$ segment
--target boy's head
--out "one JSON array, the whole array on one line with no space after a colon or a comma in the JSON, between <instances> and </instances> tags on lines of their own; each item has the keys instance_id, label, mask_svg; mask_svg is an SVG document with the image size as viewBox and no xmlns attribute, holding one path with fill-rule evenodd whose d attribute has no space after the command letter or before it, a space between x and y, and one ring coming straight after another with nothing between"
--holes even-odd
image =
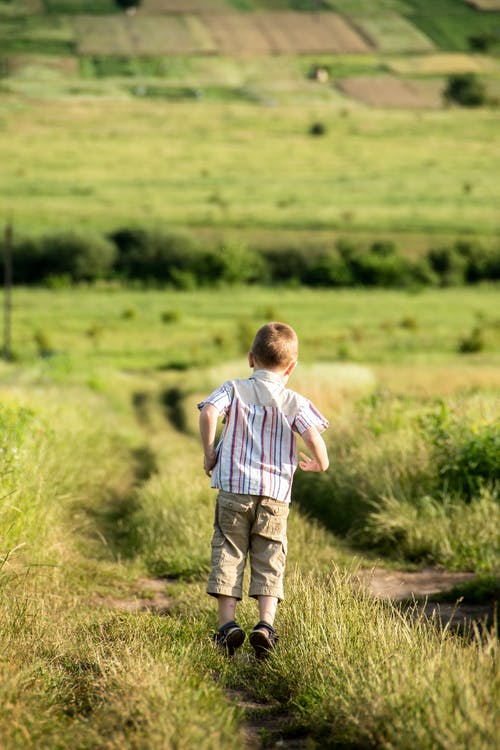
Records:
<instances>
[{"instance_id":1,"label":"boy's head","mask_svg":"<svg viewBox=\"0 0 500 750\"><path fill-rule=\"evenodd\" d=\"M298 357L298 339L296 333L289 325L279 322L271 322L260 328L257 332L250 352L255 366L272 370L286 370L292 363L295 364Z\"/></svg>"}]
</instances>

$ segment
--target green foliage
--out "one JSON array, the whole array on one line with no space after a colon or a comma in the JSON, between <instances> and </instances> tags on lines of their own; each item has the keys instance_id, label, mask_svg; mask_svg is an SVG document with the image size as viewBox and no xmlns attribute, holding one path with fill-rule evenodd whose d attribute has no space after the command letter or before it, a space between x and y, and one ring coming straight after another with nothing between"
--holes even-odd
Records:
<instances>
[{"instance_id":1,"label":"green foliage","mask_svg":"<svg viewBox=\"0 0 500 750\"><path fill-rule=\"evenodd\" d=\"M500 423L494 419L481 419L472 421L452 412L443 402L439 408L423 417L422 422L426 437L430 441L442 491L454 493L469 501L473 500L485 485L500 490Z\"/></svg>"},{"instance_id":2,"label":"green foliage","mask_svg":"<svg viewBox=\"0 0 500 750\"><path fill-rule=\"evenodd\" d=\"M166 310L161 313L161 318L162 322L166 324L177 323L182 319L182 314L180 310L174 309Z\"/></svg>"},{"instance_id":3,"label":"green foliage","mask_svg":"<svg viewBox=\"0 0 500 750\"><path fill-rule=\"evenodd\" d=\"M118 274L130 279L136 279L147 282L170 283L177 288L190 288L188 281L192 273L194 260L198 256L199 252L196 244L191 236L185 233L175 232L148 231L141 229L131 229L126 228L117 230L110 235L110 239L114 242L118 250L118 256L115 267Z\"/></svg>"},{"instance_id":4,"label":"green foliage","mask_svg":"<svg viewBox=\"0 0 500 750\"><path fill-rule=\"evenodd\" d=\"M488 104L488 97L485 84L473 73L466 73L464 74L456 74L449 76L443 94L445 101L467 107L479 107Z\"/></svg>"},{"instance_id":5,"label":"green foliage","mask_svg":"<svg viewBox=\"0 0 500 750\"><path fill-rule=\"evenodd\" d=\"M141 4L141 0L115 0L117 6L123 10L127 10L132 8L136 8L140 6Z\"/></svg>"},{"instance_id":6,"label":"green foliage","mask_svg":"<svg viewBox=\"0 0 500 750\"><path fill-rule=\"evenodd\" d=\"M485 341L483 331L479 326L475 326L468 335L464 336L459 342L458 347L458 351L463 354L476 353L483 351L485 347Z\"/></svg>"},{"instance_id":7,"label":"green foliage","mask_svg":"<svg viewBox=\"0 0 500 750\"><path fill-rule=\"evenodd\" d=\"M322 136L327 133L327 129L326 125L322 122L317 121L311 124L308 131L311 136Z\"/></svg>"},{"instance_id":8,"label":"green foliage","mask_svg":"<svg viewBox=\"0 0 500 750\"><path fill-rule=\"evenodd\" d=\"M13 249L13 282L26 284L39 283L45 279L68 278L73 281L91 281L108 276L113 268L116 254L114 246L108 241L97 234L69 232L36 239L20 239L15 242Z\"/></svg>"},{"instance_id":9,"label":"green foliage","mask_svg":"<svg viewBox=\"0 0 500 750\"><path fill-rule=\"evenodd\" d=\"M429 12L428 0L405 0L406 10L405 15L443 50L458 50L465 51L470 49L470 37L491 33L492 26L499 23L500 13L496 12L480 12L465 2L453 0L434 0L432 4L432 12Z\"/></svg>"},{"instance_id":10,"label":"green foliage","mask_svg":"<svg viewBox=\"0 0 500 750\"><path fill-rule=\"evenodd\" d=\"M497 564L498 532L500 517L500 434L496 416L484 421L466 417L455 412L445 403L433 409L415 413L417 406L391 397L376 394L360 402L354 410L341 418L328 437L331 462L336 471L310 477L297 473L293 494L304 510L316 517L330 529L363 548L370 546L389 556L403 557L412 561L438 562L459 569L493 570Z\"/></svg>"}]
</instances>

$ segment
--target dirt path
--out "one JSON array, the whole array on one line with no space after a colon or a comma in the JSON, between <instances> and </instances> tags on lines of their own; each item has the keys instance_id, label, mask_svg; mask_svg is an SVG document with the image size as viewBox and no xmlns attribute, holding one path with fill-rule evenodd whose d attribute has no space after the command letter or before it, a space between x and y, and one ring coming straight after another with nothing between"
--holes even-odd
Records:
<instances>
[{"instance_id":1,"label":"dirt path","mask_svg":"<svg viewBox=\"0 0 500 750\"><path fill-rule=\"evenodd\" d=\"M493 615L493 605L466 605L462 603L439 603L432 600L432 595L450 590L457 585L473 580L477 576L468 572L450 572L434 566L418 571L389 570L379 567L358 572L358 583L377 597L403 603L424 599L417 607L417 614L423 613L432 621L458 628ZM241 689L227 690L228 700L242 711L244 717L242 730L247 750L256 750L284 748L288 750L306 750L310 745L308 737L294 731L292 715L285 712L279 704L256 701L249 692ZM162 616L169 616L173 603L165 593L166 580L154 578L138 578L130 588L115 596L110 595L95 597L94 603L100 606L127 611L150 611ZM249 654L239 654L238 658L254 658Z\"/></svg>"},{"instance_id":2,"label":"dirt path","mask_svg":"<svg viewBox=\"0 0 500 750\"><path fill-rule=\"evenodd\" d=\"M419 601L416 612L438 622L443 626L449 625L454 628L461 628L473 622L492 618L494 613L494 604L466 604L461 601L445 603L433 600L433 595L448 591L459 585L475 579L476 575L470 572L450 572L438 567L430 567L417 571L388 570L377 567L370 570L359 571L358 576L360 583L376 596L396 602L411 603L415 600Z\"/></svg>"}]
</instances>

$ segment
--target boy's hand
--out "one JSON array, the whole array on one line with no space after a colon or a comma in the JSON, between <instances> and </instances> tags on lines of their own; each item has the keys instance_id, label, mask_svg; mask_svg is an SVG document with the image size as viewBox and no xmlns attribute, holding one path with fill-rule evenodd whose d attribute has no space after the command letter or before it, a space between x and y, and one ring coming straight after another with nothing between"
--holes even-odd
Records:
<instances>
[{"instance_id":1,"label":"boy's hand","mask_svg":"<svg viewBox=\"0 0 500 750\"><path fill-rule=\"evenodd\" d=\"M301 458L298 463L299 467L304 471L309 472L322 472L323 470L317 460L311 458L301 451L299 454Z\"/></svg>"},{"instance_id":2,"label":"boy's hand","mask_svg":"<svg viewBox=\"0 0 500 750\"><path fill-rule=\"evenodd\" d=\"M217 456L215 450L211 450L211 451L204 454L204 470L207 476L211 477L212 470L216 464Z\"/></svg>"}]
</instances>

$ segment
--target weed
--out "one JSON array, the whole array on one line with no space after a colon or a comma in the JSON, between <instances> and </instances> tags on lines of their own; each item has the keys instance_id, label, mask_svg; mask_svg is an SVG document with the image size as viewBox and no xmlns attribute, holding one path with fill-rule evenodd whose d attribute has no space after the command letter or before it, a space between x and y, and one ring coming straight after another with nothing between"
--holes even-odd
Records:
<instances>
[{"instance_id":1,"label":"weed","mask_svg":"<svg viewBox=\"0 0 500 750\"><path fill-rule=\"evenodd\" d=\"M160 317L162 322L166 324L178 323L182 319L182 315L181 311L174 309L168 310L162 312Z\"/></svg>"},{"instance_id":2,"label":"weed","mask_svg":"<svg viewBox=\"0 0 500 750\"><path fill-rule=\"evenodd\" d=\"M483 331L478 325L472 329L470 333L461 339L458 344L457 351L462 354L478 353L484 350L485 346L485 341Z\"/></svg>"}]
</instances>

